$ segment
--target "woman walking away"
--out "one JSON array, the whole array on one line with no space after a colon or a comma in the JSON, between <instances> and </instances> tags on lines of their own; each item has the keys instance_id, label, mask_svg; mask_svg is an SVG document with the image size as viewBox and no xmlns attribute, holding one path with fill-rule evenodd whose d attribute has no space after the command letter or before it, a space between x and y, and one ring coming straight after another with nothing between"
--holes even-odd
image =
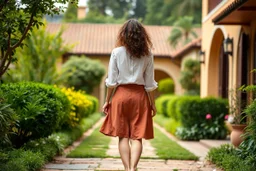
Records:
<instances>
[{"instance_id":1,"label":"woman walking away","mask_svg":"<svg viewBox=\"0 0 256 171\"><path fill-rule=\"evenodd\" d=\"M156 109L154 99L154 91L157 87L157 84L154 79L154 73L153 56L150 50L152 47L151 41L144 27L136 19L130 19L122 26L118 35L115 49L113 49L110 59L108 71L108 77L106 80L107 92L105 104L103 106L103 111L106 115L105 120L100 130L103 134L110 136L119 136L119 150L122 161L126 171L135 171L142 152L142 138L146 139L150 139L154 138L153 131L153 123L152 118L156 113Z\"/></svg>"}]
</instances>

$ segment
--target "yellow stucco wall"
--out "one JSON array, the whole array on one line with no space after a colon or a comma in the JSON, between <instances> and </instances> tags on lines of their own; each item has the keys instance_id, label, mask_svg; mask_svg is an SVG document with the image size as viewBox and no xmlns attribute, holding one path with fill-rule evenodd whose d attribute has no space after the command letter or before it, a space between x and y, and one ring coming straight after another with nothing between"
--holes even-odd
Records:
<instances>
[{"instance_id":1,"label":"yellow stucco wall","mask_svg":"<svg viewBox=\"0 0 256 171\"><path fill-rule=\"evenodd\" d=\"M238 69L239 60L238 62L239 49L238 46L239 44L241 32L248 33L250 38L250 58L249 63L252 70L252 63L253 53L256 49L253 49L253 44L255 32L256 24L256 20L252 22L249 26L233 25L214 25L212 19L214 18L235 0L224 0L212 11L208 14L208 0L203 0L202 19L202 48L201 46L202 51L205 51L205 63L201 65L201 88L200 92L202 97L211 96L219 97L218 91L219 87L219 56L221 44L224 39L228 37L233 38L233 55L229 57L229 85L228 89L233 90L239 86Z\"/></svg>"}]
</instances>

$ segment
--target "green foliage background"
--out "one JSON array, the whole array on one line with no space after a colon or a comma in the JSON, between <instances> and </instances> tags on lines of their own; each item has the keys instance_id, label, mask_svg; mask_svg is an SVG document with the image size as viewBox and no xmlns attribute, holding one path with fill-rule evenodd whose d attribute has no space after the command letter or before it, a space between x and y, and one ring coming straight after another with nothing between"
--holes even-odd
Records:
<instances>
[{"instance_id":1,"label":"green foliage background","mask_svg":"<svg viewBox=\"0 0 256 171\"><path fill-rule=\"evenodd\" d=\"M79 57L75 56L71 56L69 60L62 66L62 77L64 77L64 84L69 87L73 87L77 90L81 89L82 90L89 94L92 93L94 87L99 85L100 82L105 73L105 69L103 65L99 62L101 61L93 60L92 60L84 56Z\"/></svg>"}]
</instances>

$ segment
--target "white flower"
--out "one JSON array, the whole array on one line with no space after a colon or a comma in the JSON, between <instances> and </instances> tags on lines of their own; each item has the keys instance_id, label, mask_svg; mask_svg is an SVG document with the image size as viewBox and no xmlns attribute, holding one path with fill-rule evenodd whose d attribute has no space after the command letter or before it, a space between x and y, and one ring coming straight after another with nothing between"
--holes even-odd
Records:
<instances>
[{"instance_id":1,"label":"white flower","mask_svg":"<svg viewBox=\"0 0 256 171\"><path fill-rule=\"evenodd\" d=\"M229 123L233 123L234 121L234 116L230 115L229 114L228 121Z\"/></svg>"}]
</instances>

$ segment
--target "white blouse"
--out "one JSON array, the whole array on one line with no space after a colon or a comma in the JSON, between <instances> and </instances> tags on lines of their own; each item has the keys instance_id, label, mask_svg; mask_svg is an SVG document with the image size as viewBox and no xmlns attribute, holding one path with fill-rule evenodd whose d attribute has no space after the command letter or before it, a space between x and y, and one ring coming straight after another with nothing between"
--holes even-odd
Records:
<instances>
[{"instance_id":1,"label":"white blouse","mask_svg":"<svg viewBox=\"0 0 256 171\"><path fill-rule=\"evenodd\" d=\"M155 90L158 86L157 87L157 83L154 79L154 73L153 54L149 55L151 56L138 58L132 57L126 52L126 48L122 46L114 49L113 50L110 58L108 72L108 77L105 82L107 87L116 87L121 84L133 84L144 85L146 91L151 91Z\"/></svg>"}]
</instances>

